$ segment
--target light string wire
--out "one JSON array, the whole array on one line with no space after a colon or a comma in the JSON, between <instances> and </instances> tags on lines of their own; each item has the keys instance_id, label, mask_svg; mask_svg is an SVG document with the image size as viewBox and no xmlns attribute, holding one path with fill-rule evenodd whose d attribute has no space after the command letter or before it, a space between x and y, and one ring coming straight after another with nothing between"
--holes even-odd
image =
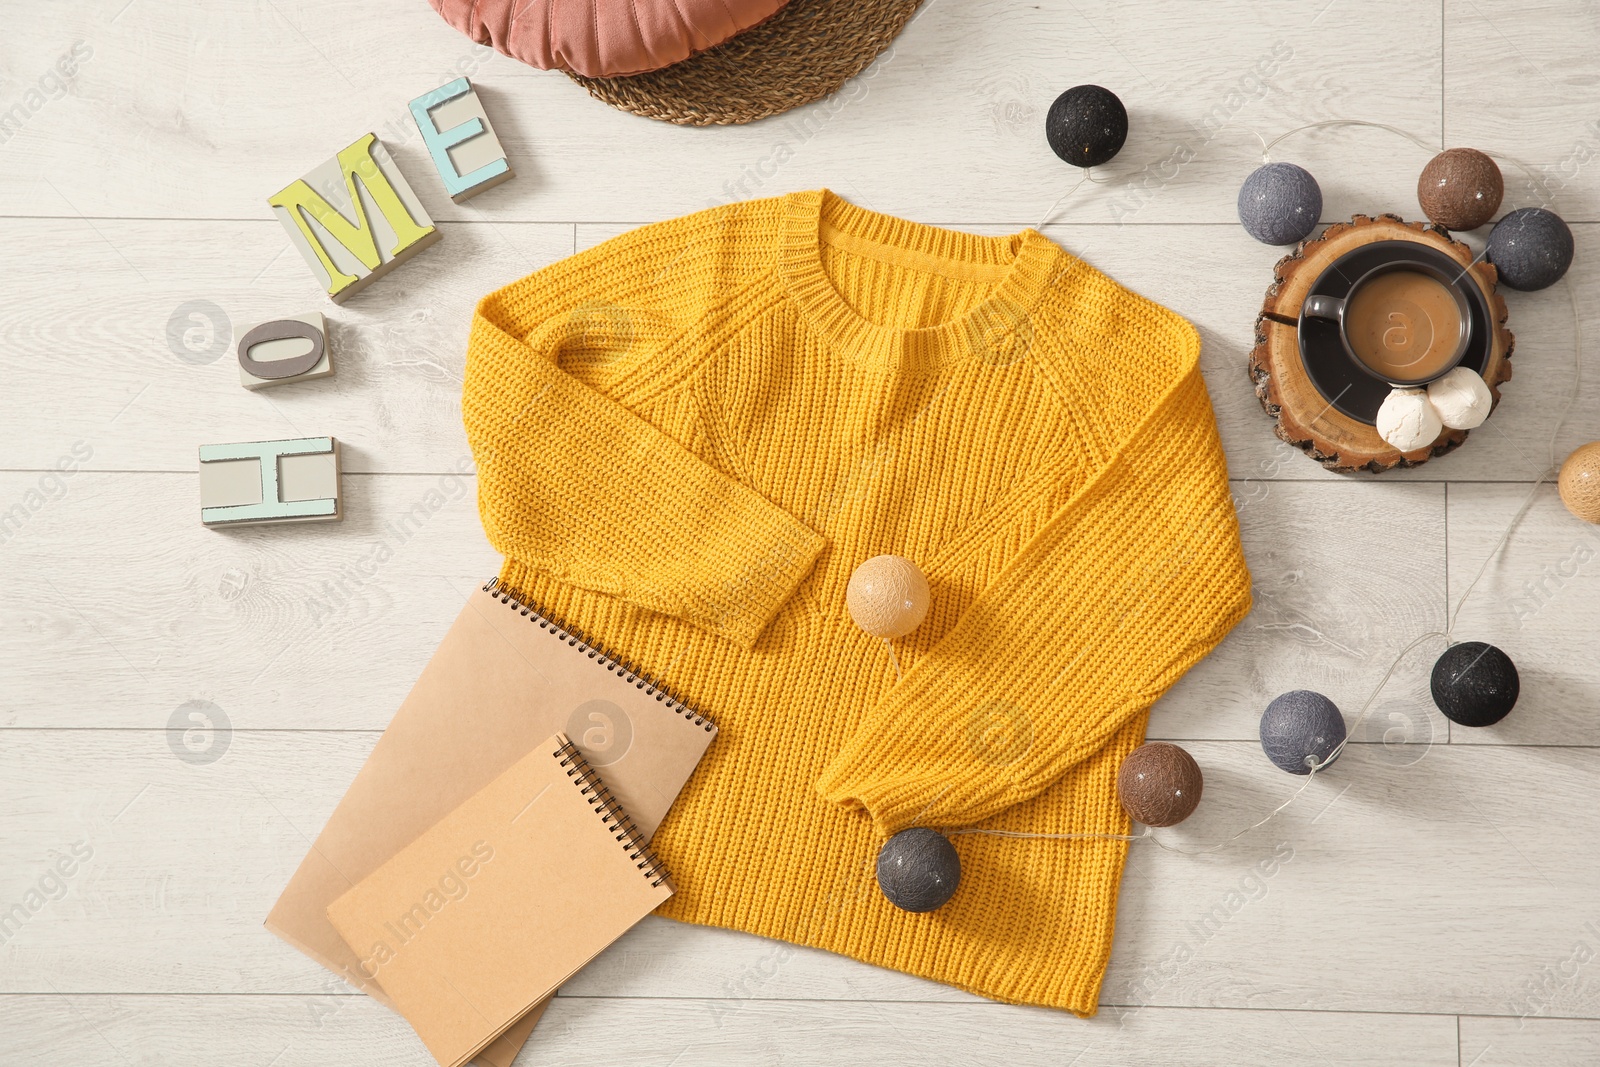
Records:
<instances>
[{"instance_id":1,"label":"light string wire","mask_svg":"<svg viewBox=\"0 0 1600 1067\"><path fill-rule=\"evenodd\" d=\"M897 684L903 680L903 674L892 641L886 637L881 639L885 646L895 671L896 679Z\"/></svg>"},{"instance_id":2,"label":"light string wire","mask_svg":"<svg viewBox=\"0 0 1600 1067\"><path fill-rule=\"evenodd\" d=\"M1230 129L1242 130L1252 135L1261 146L1262 163L1271 163L1271 150L1290 137L1311 130L1339 127L1371 128L1386 131L1402 138L1428 152L1437 154L1443 148L1404 129L1388 124L1356 119L1330 119L1293 128L1278 135L1269 142L1254 128L1235 123L1228 123L1217 127L1217 132ZM1053 220L1056 210L1086 182L1093 184L1120 184L1122 180L1116 177L1098 178L1093 175L1092 168L1085 168L1082 177L1053 202L1033 229L1041 229ZM1495 159L1510 164L1522 172L1528 181L1530 189L1538 191L1543 177L1526 163L1514 157L1494 152L1484 152Z\"/></svg>"},{"instance_id":3,"label":"light string wire","mask_svg":"<svg viewBox=\"0 0 1600 1067\"><path fill-rule=\"evenodd\" d=\"M1023 839L1138 841L1148 839L1166 851L1187 855L1202 855L1219 851L1274 820L1310 788L1316 777L1336 760L1369 716L1380 694L1405 658L1420 645L1437 638L1450 644L1459 614L1492 563L1497 559L1534 503L1542 486L1559 471L1555 445L1581 389L1582 331L1576 293L1569 277L1564 279L1573 319L1573 366L1571 386L1547 442L1547 463L1535 480L1523 502L1448 615L1445 630L1420 633L1396 655L1369 694L1342 740L1320 763L1315 756L1306 756L1308 770L1304 782L1272 811L1221 840L1204 847L1189 848L1163 840L1148 826L1139 834L1073 833L1035 833L970 827L946 831L949 835L976 834ZM1262 160L1269 163L1271 149L1290 136L1307 130L1338 126L1370 127L1390 131L1431 152L1433 145L1398 127L1363 120L1333 119L1291 129L1267 142L1256 130L1249 130L1262 145ZM1516 165L1533 181L1538 181L1534 171L1514 158L1485 153ZM1089 178L1088 173L1047 211L1046 220L1063 199ZM1474 265L1486 254L1486 250L1473 259Z\"/></svg>"},{"instance_id":4,"label":"light string wire","mask_svg":"<svg viewBox=\"0 0 1600 1067\"><path fill-rule=\"evenodd\" d=\"M1084 168L1083 173L1079 180L1053 202L1033 229L1041 230L1052 220L1057 208L1086 182L1093 184L1115 184L1115 178L1097 178L1092 175L1092 168Z\"/></svg>"}]
</instances>

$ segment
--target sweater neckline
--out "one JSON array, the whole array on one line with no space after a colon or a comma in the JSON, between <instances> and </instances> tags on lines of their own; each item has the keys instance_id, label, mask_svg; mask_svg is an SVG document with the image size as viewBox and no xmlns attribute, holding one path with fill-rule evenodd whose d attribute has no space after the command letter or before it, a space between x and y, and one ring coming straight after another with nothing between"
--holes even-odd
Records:
<instances>
[{"instance_id":1,"label":"sweater neckline","mask_svg":"<svg viewBox=\"0 0 1600 1067\"><path fill-rule=\"evenodd\" d=\"M778 274L792 301L811 326L846 356L872 362L897 362L904 356L927 350L970 351L1008 345L1050 283L1060 272L1058 247L1032 228L1007 236L988 237L926 225L857 207L826 189L788 194L784 199L778 254ZM882 324L869 319L847 301L831 281L822 262L823 245L841 247L911 269L933 270L951 276L993 283L988 295L959 317L935 325L910 328Z\"/></svg>"}]
</instances>

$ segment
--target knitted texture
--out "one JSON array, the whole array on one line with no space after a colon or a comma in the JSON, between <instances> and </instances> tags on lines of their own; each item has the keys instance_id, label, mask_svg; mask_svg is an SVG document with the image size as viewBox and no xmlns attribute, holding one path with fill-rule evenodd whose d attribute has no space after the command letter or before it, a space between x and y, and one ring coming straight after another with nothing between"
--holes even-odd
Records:
<instances>
[{"instance_id":1,"label":"knitted texture","mask_svg":"<svg viewBox=\"0 0 1600 1067\"><path fill-rule=\"evenodd\" d=\"M1126 842L956 835L962 885L946 906L924 915L899 912L874 886L873 861L887 836L912 824L1047 833L1127 833L1114 782L1122 759L1141 742L1150 705L1249 611L1249 585L1218 436L1198 365L1199 337L1183 319L1125 289L1032 230L999 239L952 232L863 211L824 191L737 204L638 229L486 296L473 323L463 401L487 536L505 558L501 582L658 676L717 722L720 735L653 839L679 890L660 914L815 946L1001 999L1094 1013L1108 956ZM893 646L905 674L898 680L886 645L851 624L844 589L859 562L886 552L913 559L930 579L934 603L925 623Z\"/></svg>"}]
</instances>

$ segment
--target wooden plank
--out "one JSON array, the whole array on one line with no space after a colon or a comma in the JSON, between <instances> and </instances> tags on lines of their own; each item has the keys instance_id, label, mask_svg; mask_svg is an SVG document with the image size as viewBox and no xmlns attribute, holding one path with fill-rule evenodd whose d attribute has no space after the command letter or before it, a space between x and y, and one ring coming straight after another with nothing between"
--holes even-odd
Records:
<instances>
[{"instance_id":1,"label":"wooden plank","mask_svg":"<svg viewBox=\"0 0 1600 1067\"><path fill-rule=\"evenodd\" d=\"M86 465L103 469L193 471L195 446L203 442L333 434L345 445L346 471L454 471L466 450L458 399L472 307L483 295L571 252L571 226L443 224L448 236L437 247L337 309L332 309L275 222L86 222L80 219L0 220L0 238L33 253L0 259L0 287L13 296L0 311L0 363L7 376L7 467L46 470L79 440L94 452ZM325 305L339 373L314 387L256 393L240 388L229 336L285 308Z\"/></svg>"},{"instance_id":2,"label":"wooden plank","mask_svg":"<svg viewBox=\"0 0 1600 1067\"><path fill-rule=\"evenodd\" d=\"M472 589L495 573L500 560L480 532L471 466L464 459L456 472L440 475L342 476L346 518L340 523L215 531L200 525L197 474L0 474L8 579L0 588L0 673L9 681L0 700L0 725L163 728L171 711L190 699L205 699L221 706L237 728L384 728ZM105 515L139 516L125 536L105 537Z\"/></svg>"},{"instance_id":3,"label":"wooden plank","mask_svg":"<svg viewBox=\"0 0 1600 1067\"><path fill-rule=\"evenodd\" d=\"M1472 1067L1587 1067L1595 1062L1596 1049L1600 1047L1600 1021L1591 1019L1575 1020L1528 1017L1483 1017L1465 1016L1460 1019L1460 1063ZM1600 938L1590 938L1590 949L1600 950Z\"/></svg>"},{"instance_id":4,"label":"wooden plank","mask_svg":"<svg viewBox=\"0 0 1600 1067\"><path fill-rule=\"evenodd\" d=\"M1456 640L1483 640L1501 647L1517 665L1521 687L1517 707L1499 724L1483 728L1451 727L1451 742L1461 744L1600 745L1600 724L1593 713L1600 690L1600 658L1596 654L1596 634L1600 632L1600 526L1579 521L1562 507L1553 483L1540 486L1528 512L1487 568L1460 612L1455 631ZM1488 560L1500 538L1530 495L1528 486L1462 483L1449 486L1447 507L1451 553L1449 575L1452 610Z\"/></svg>"},{"instance_id":5,"label":"wooden plank","mask_svg":"<svg viewBox=\"0 0 1600 1067\"><path fill-rule=\"evenodd\" d=\"M373 18L357 0L218 8L161 0L11 12L0 51L1 242L28 255L0 257L7 473L0 473L0 678L0 782L0 990L0 1062L427 1064L403 1022L335 984L258 923L461 603L497 562L478 528L457 396L469 312L482 294L612 232L728 200L825 185L874 210L996 234L1035 224L1079 176L1047 151L1040 126L1053 95L1076 81L1110 85L1129 104L1134 132L1121 156L1061 202L1050 235L1114 277L1194 320L1230 463L1258 599L1255 614L1157 707L1151 734L1183 740L1208 772L1207 803L1164 840L1204 845L1256 819L1300 784L1266 766L1252 738L1260 703L1285 688L1310 684L1353 706L1403 640L1443 619L1446 582L1459 595L1542 466L1553 408L1571 380L1572 315L1565 288L1507 296L1518 345L1500 411L1463 449L1418 471L1342 480L1280 446L1243 376L1251 323L1277 256L1235 225L1234 191L1259 157L1257 140L1312 121L1359 117L1524 159L1535 178L1506 162L1507 208L1547 201L1577 226L1576 291L1600 284L1583 250L1600 238L1600 84L1593 79L1591 13L1555 0L1493 6L1461 0L1342 0L1321 10L1218 0L1204 14L1152 0L1093 6L930 2L886 57L841 96L748 128L686 130L615 113L565 80L475 48L421 3ZM1589 1064L1597 1043L1595 865L1596 773L1591 709L1600 690L1586 535L1545 490L1462 614L1458 636L1496 641L1522 666L1523 703L1495 729L1446 733L1425 694L1431 648L1403 663L1368 728L1357 745L1281 817L1237 846L1200 858L1134 845L1104 1009L1095 1021L993 1004L947 987L730 931L648 920L567 986L522 1062L968 1061L1253 1063ZM261 200L369 127L383 137L448 240L331 316L341 373L321 385L252 396L234 385L228 328L322 301ZM312 433L345 441L350 515L341 528L211 532L194 523L196 444ZM1418 218L1413 186L1428 151L1377 129L1296 133L1272 152L1318 175L1329 220L1383 209ZM457 207L437 184L405 102L459 74L472 77L522 180ZM1600 376L1590 374L1552 458L1600 435ZM1600 313L1583 306L1583 331L1600 337Z\"/></svg>"},{"instance_id":6,"label":"wooden plank","mask_svg":"<svg viewBox=\"0 0 1600 1067\"><path fill-rule=\"evenodd\" d=\"M369 128L386 139L409 124L406 102L456 75L471 75L523 180L507 185L492 206L496 220L626 220L665 218L715 203L834 183L874 208L940 222L1035 222L1079 176L1046 145L1041 126L1051 100L1070 85L1093 81L1118 91L1132 115L1133 131L1121 155L1102 170L1119 184L1083 187L1064 217L1103 223L1232 221L1237 187L1260 154L1252 128L1269 137L1298 125L1334 117L1372 118L1434 138L1440 113L1439 6L1434 0L1343 0L1322 18L1303 9L1218 0L1198 19L1190 9L1150 0L1120 4L1114 13L1079 4L932 4L863 78L835 97L749 127L687 129L626 115L598 103L568 80L477 49L422 4L395 11L376 25L361 2L270 4L242 12L205 11L171 0L143 0L118 14L115 7L20 12L8 25L8 65L21 85L40 77L76 39L94 48L65 95L32 114L8 142L0 199L19 214L256 219L275 186L259 169L263 145L295 175ZM1303 133L1277 153L1322 175L1328 216L1414 206L1415 176L1427 156L1379 130ZM390 146L436 220L480 217L421 180L431 169L415 129ZM1401 165L1366 168L1360 183L1339 180L1351 159L1396 159ZM1350 26L1405 26L1377 47ZM150 77L150 71L183 70L183 77Z\"/></svg>"},{"instance_id":7,"label":"wooden plank","mask_svg":"<svg viewBox=\"0 0 1600 1067\"><path fill-rule=\"evenodd\" d=\"M499 559L480 531L470 457L462 453L456 472L437 475L344 475L346 518L336 527L242 530L219 535L196 522L197 475L91 472L45 475L0 472L0 530L16 577L0 586L0 671L17 683L0 691L0 726L153 727L185 700L204 698L221 705L239 728L383 729L472 587L495 573ZM1154 737L1253 739L1265 704L1288 688L1318 688L1351 716L1401 646L1442 623L1444 539L1442 486L1353 481L1341 483L1236 483L1234 489L1257 600L1253 613L1159 703L1150 728ZM1415 655L1389 686L1362 739L1424 742L1447 735L1425 687L1432 656ZM138 515L137 536L105 539L97 515ZM1404 569L1381 581L1365 575L1401 543L1411 547ZM92 589L60 572L59 559L79 560L96 575ZM1569 668L1576 678L1591 677L1600 667L1585 660ZM1536 520L1563 529L1565 512Z\"/></svg>"},{"instance_id":8,"label":"wooden plank","mask_svg":"<svg viewBox=\"0 0 1600 1067\"><path fill-rule=\"evenodd\" d=\"M1444 745L1398 748L1366 744L1353 746L1282 815L1237 846L1198 858L1135 845L1122 889L1118 933L1102 1002L1330 1009L1364 1004L1406 1011L1499 1013L1550 960L1565 959L1594 918L1592 858L1569 845L1600 826L1600 815L1588 812L1551 819L1549 813L1598 792L1594 749L1532 749ZM1274 778L1256 745L1189 744L1206 773L1206 798L1195 816L1165 836L1170 843L1207 847L1265 815L1299 786L1286 775ZM1600 1012L1600 991L1591 984L1576 990L1548 1014L1593 1016ZM1273 852L1277 869L1261 864Z\"/></svg>"},{"instance_id":9,"label":"wooden plank","mask_svg":"<svg viewBox=\"0 0 1600 1067\"><path fill-rule=\"evenodd\" d=\"M323 386L255 397L236 386L227 344L232 328L322 298L272 223L98 222L0 219L0 241L36 250L31 257L0 260L0 284L16 298L0 310L0 360L9 372L10 467L46 470L79 439L93 444L92 467L137 470L191 470L197 439L223 440L297 434L295 426L324 428L349 445L347 471L447 471L464 449L459 413L460 378L472 305L485 294L573 251L572 226L444 225L448 238L397 275L329 315L341 372ZM1051 226L1049 235L1117 280L1191 318L1203 336L1203 368L1234 478L1340 480L1274 437L1245 373L1255 314L1278 253L1252 242L1238 226ZM1501 406L1466 446L1425 470L1388 472L1379 480L1530 479L1536 475L1555 397L1566 395L1572 376L1572 317L1564 287L1539 293L1507 295L1518 346ZM1562 435L1563 450L1600 436L1600 376L1589 374ZM1600 267L1580 258L1572 273L1575 286L1600 285ZM580 226L577 239L584 248L627 227ZM1584 307L1585 329L1600 338L1600 309ZM1600 226L1579 227L1579 241L1600 239ZM1174 262L1207 263L1207 270L1172 270ZM174 243L191 253L180 260L169 255ZM1008 226L984 226L978 232L1008 233Z\"/></svg>"},{"instance_id":10,"label":"wooden plank","mask_svg":"<svg viewBox=\"0 0 1600 1067\"><path fill-rule=\"evenodd\" d=\"M1593 916L1594 856L1569 844L1600 832L1600 793L1592 750L1435 745L1410 764L1377 745L1354 746L1275 822L1237 847L1204 857L1176 855L1143 842L1134 846L1119 906L1118 938L1102 998L1109 1014L1162 1006L1499 1014L1545 966L1566 959ZM205 763L179 754L179 739L158 728L138 731L12 731L0 759L0 809L28 815L0 823L0 911L22 900L52 868L52 852L87 846L93 853L7 941L0 992L327 993L325 972L263 930L260 920L369 749L374 734L233 730L222 757ZM614 946L566 988L573 995L819 1000L962 1000L927 984L819 952L785 953L777 942L652 920ZM1251 743L1189 742L1207 775L1206 799L1195 816L1162 839L1192 846L1217 841L1267 812L1302 784L1270 766ZM1545 1012L1559 1016L1600 1014L1600 991L1583 982ZM1461 937L1463 915L1473 916L1473 937Z\"/></svg>"},{"instance_id":11,"label":"wooden plank","mask_svg":"<svg viewBox=\"0 0 1600 1067\"><path fill-rule=\"evenodd\" d=\"M820 1006L801 1002L747 1003L699 999L630 1000L623 1015L613 1000L567 997L555 1001L518 1062L529 1064L738 1064L796 1059L815 1064L989 1062L1003 1044L1006 1063L1098 1067L1115 1064L1180 1062L1195 1067L1276 1067L1314 1052L1317 1062L1337 1066L1389 1061L1427 1067L1456 1067L1455 1019L1449 1017L1382 1014L1238 1012L1152 1009L1122 1021L1080 1020L1062 1013L992 1004L948 1005L863 1003ZM402 1021L364 997L194 997L44 996L0 998L10 1026L0 1033L0 1053L10 1062L80 1062L179 1067L269 1061L284 1067L317 1064L421 1065L432 1062Z\"/></svg>"},{"instance_id":12,"label":"wooden plank","mask_svg":"<svg viewBox=\"0 0 1600 1067\"><path fill-rule=\"evenodd\" d=\"M1523 206L1549 206L1567 219L1593 219L1600 215L1600 85L1593 77L1593 28L1579 23L1593 14L1561 0L1524 0L1512 5L1483 4L1468 0L1444 0L1443 46L1445 75L1444 124L1449 146L1473 146L1499 156L1506 186L1502 213ZM1527 171L1503 157L1522 162Z\"/></svg>"},{"instance_id":13,"label":"wooden plank","mask_svg":"<svg viewBox=\"0 0 1600 1067\"><path fill-rule=\"evenodd\" d=\"M1445 538L1442 486L1358 479L1332 485L1280 482L1235 482L1234 497L1252 580L1253 609L1215 652L1197 665L1155 706L1148 731L1153 739L1226 738L1258 743L1260 716L1271 699L1293 689L1313 689L1333 699L1353 727L1361 707L1400 650L1417 636L1443 625ZM1429 699L1426 674L1443 643L1410 655L1385 688L1367 721L1353 734L1360 741L1405 745L1445 741L1448 724ZM1406 545L1404 561L1393 558L1396 545Z\"/></svg>"}]
</instances>

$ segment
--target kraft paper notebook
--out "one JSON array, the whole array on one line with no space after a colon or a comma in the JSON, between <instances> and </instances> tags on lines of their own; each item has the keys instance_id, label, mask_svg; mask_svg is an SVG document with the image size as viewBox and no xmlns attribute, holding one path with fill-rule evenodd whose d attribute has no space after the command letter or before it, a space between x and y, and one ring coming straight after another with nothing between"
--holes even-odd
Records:
<instances>
[{"instance_id":1,"label":"kraft paper notebook","mask_svg":"<svg viewBox=\"0 0 1600 1067\"><path fill-rule=\"evenodd\" d=\"M443 1067L459 1067L673 893L667 875L621 804L565 734L557 733L331 904L329 918Z\"/></svg>"},{"instance_id":2,"label":"kraft paper notebook","mask_svg":"<svg viewBox=\"0 0 1600 1067\"><path fill-rule=\"evenodd\" d=\"M557 731L565 731L598 769L647 838L655 829L715 735L713 724L608 655L490 584L473 593L265 921L267 928L351 983L388 1004L382 986L360 974L359 961L327 919L328 906ZM507 1067L538 1019L536 1008L479 1058L481 1062Z\"/></svg>"}]
</instances>

